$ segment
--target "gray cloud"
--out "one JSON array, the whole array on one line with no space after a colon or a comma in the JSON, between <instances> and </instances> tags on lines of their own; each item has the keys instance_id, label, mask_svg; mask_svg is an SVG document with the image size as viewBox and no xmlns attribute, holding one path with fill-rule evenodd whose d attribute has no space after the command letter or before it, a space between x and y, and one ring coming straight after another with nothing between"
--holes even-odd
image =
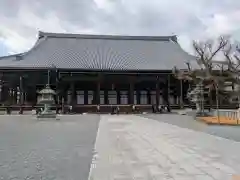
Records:
<instances>
[{"instance_id":1,"label":"gray cloud","mask_svg":"<svg viewBox=\"0 0 240 180\"><path fill-rule=\"evenodd\" d=\"M190 51L190 44L193 39L208 37L214 37L223 34L232 34L238 41L240 37L240 1L232 0L175 0L153 0L149 1L141 0L49 0L0 0L0 38L5 46L7 46L10 52L19 52L24 51L31 47L35 41L38 30L54 32L84 33L138 35L170 35L173 33L178 35L181 44L185 50Z\"/></svg>"}]
</instances>

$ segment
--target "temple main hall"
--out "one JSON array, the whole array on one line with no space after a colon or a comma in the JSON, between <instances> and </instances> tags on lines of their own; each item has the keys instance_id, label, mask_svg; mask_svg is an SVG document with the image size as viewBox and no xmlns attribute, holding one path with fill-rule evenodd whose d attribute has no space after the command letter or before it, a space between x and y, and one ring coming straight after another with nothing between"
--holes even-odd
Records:
<instances>
[{"instance_id":1,"label":"temple main hall","mask_svg":"<svg viewBox=\"0 0 240 180\"><path fill-rule=\"evenodd\" d=\"M189 104L187 97L187 92L191 84L186 81L176 79L172 73L174 65L180 69L187 69L186 63L196 64L194 57L183 50L179 44L176 36L126 36L104 35L68 34L39 32L37 40L34 46L28 51L18 54L0 57L0 102L2 106L10 106L14 108L24 107L26 109L30 109L37 105L38 93L48 83L56 92L55 103L57 107L67 108L70 104L76 112L89 112L94 111L99 104L102 112L109 112L112 106L119 106L121 111L128 111L133 104L144 112L150 110L152 105L157 105L168 104L173 108L179 108Z\"/></svg>"}]
</instances>

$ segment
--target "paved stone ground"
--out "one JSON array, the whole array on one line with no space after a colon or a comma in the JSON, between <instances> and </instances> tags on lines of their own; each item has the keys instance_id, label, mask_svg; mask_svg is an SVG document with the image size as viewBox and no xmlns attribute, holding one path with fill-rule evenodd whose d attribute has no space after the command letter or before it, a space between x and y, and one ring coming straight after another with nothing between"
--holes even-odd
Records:
<instances>
[{"instance_id":1,"label":"paved stone ground","mask_svg":"<svg viewBox=\"0 0 240 180\"><path fill-rule=\"evenodd\" d=\"M230 126L208 125L202 122L193 120L193 117L184 115L178 115L160 114L146 114L140 116L145 117L156 120L160 122L164 122L167 123L181 127L190 129L203 132L221 137L233 140L240 142L240 126Z\"/></svg>"},{"instance_id":2,"label":"paved stone ground","mask_svg":"<svg viewBox=\"0 0 240 180\"><path fill-rule=\"evenodd\" d=\"M240 143L207 134L200 129L206 126L204 124L198 125L186 118L188 116L172 115L159 115L157 120L150 119L132 115L104 115L100 116L96 115L70 115L62 116L60 121L51 120L49 121L38 121L30 115L4 115L0 117L0 179L5 180L29 180L80 180L128 180L132 179L139 180L162 180L167 179L182 180L230 180L233 175L240 175ZM181 127L173 125L179 122L182 118ZM96 153L92 158L94 145ZM98 129L97 141L95 145L97 130ZM98 128L99 116L101 120ZM173 124L168 124L170 120ZM90 169L92 159L93 157L93 161Z\"/></svg>"},{"instance_id":3,"label":"paved stone ground","mask_svg":"<svg viewBox=\"0 0 240 180\"><path fill-rule=\"evenodd\" d=\"M91 115L86 116L82 115L70 116L62 116L60 121L53 120L47 121L38 121L29 115L15 115L7 116L9 115L0 116L0 179L5 180L82 180L88 179L89 171L92 159L93 150L95 142L99 119L99 116Z\"/></svg>"},{"instance_id":4,"label":"paved stone ground","mask_svg":"<svg viewBox=\"0 0 240 180\"><path fill-rule=\"evenodd\" d=\"M128 180L132 179L137 180L199 180L231 180L233 175L240 175L240 143L204 133L184 128L150 119L132 115L110 116L106 115L101 117L95 148L96 154L91 168L89 180ZM162 118L171 118L171 114L167 116L162 116Z\"/></svg>"}]
</instances>

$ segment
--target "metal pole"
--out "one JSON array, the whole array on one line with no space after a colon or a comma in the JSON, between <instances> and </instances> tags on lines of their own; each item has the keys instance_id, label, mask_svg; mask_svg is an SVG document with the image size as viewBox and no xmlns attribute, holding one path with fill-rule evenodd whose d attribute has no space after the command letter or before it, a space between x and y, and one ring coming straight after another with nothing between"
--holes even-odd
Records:
<instances>
[{"instance_id":1,"label":"metal pole","mask_svg":"<svg viewBox=\"0 0 240 180\"><path fill-rule=\"evenodd\" d=\"M218 122L220 125L219 111L219 99L218 98L219 94L218 90L219 92L218 84L216 84L216 99L217 113Z\"/></svg>"}]
</instances>

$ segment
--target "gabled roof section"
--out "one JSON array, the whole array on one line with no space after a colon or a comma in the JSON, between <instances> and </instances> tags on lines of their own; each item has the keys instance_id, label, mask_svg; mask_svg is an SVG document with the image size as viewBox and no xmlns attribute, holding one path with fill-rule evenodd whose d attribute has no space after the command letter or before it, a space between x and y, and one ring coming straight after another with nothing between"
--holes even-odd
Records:
<instances>
[{"instance_id":1,"label":"gabled roof section","mask_svg":"<svg viewBox=\"0 0 240 180\"><path fill-rule=\"evenodd\" d=\"M12 60L16 60L17 58L18 57L22 55L20 52L19 54L15 54L11 55L3 56L0 57L0 60L6 60L11 61Z\"/></svg>"},{"instance_id":2,"label":"gabled roof section","mask_svg":"<svg viewBox=\"0 0 240 180\"><path fill-rule=\"evenodd\" d=\"M136 71L147 70L171 70L174 66L185 69L187 65L184 63L194 60L195 58L183 50L177 42L177 36L126 36L104 35L93 35L73 34L51 33L39 32L38 40L32 49L27 52L20 55L22 57L15 60L10 60L8 64L2 63L0 62L0 67L19 68L51 68L53 67L61 69L71 69L94 70L120 70L127 71L132 70Z\"/></svg>"},{"instance_id":3,"label":"gabled roof section","mask_svg":"<svg viewBox=\"0 0 240 180\"><path fill-rule=\"evenodd\" d=\"M0 57L0 67L5 67L6 65L6 67L18 60L22 58L22 54L20 53L21 54L16 54L5 56Z\"/></svg>"}]
</instances>

